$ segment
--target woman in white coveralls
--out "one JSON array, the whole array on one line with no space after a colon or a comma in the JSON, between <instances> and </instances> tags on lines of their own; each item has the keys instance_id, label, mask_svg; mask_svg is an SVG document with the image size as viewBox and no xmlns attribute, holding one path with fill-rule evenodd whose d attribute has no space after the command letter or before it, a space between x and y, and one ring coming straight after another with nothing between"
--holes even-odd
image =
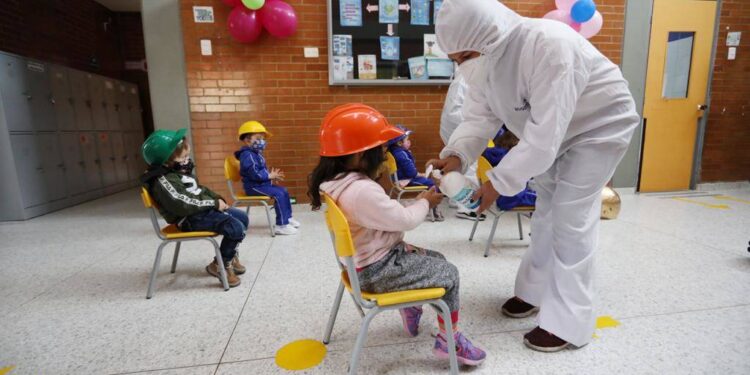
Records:
<instances>
[{"instance_id":1,"label":"woman in white coveralls","mask_svg":"<svg viewBox=\"0 0 750 375\"><path fill-rule=\"evenodd\" d=\"M436 29L438 44L457 64L468 84L463 113L463 121L451 136L439 159L428 162L446 172L453 170L464 172L478 157L503 123L521 140L488 175L490 180L481 186L475 197L482 200L480 212L492 205L499 195L513 196L525 188L532 177L538 197L531 225L531 243L520 265L515 284L515 296L503 304L503 314L520 319L538 312L538 327L524 335L524 343L532 349L549 352L561 350L571 345L579 347L588 343L592 336L595 323L593 304L593 258L597 244L601 190L610 179L626 150L639 118L626 82L618 68L572 28L562 22L522 17L495 0L445 0L437 16Z\"/></svg>"}]
</instances>

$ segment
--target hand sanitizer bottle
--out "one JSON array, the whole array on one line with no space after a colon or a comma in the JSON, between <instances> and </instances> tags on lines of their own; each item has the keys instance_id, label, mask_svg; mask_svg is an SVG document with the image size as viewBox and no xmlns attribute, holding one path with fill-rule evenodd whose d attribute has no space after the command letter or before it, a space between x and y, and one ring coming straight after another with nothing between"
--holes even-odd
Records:
<instances>
[{"instance_id":1,"label":"hand sanitizer bottle","mask_svg":"<svg viewBox=\"0 0 750 375\"><path fill-rule=\"evenodd\" d=\"M478 208L480 204L480 200L472 200L473 195L478 189L478 187L474 185L459 172L449 172L442 177L440 181L440 190L447 196L455 201L459 205L471 212L475 212Z\"/></svg>"}]
</instances>

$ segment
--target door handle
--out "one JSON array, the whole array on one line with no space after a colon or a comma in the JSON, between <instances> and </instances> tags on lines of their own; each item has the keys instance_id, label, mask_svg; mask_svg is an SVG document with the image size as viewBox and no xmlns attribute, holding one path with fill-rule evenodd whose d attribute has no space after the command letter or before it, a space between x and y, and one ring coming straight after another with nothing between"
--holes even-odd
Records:
<instances>
[{"instance_id":1,"label":"door handle","mask_svg":"<svg viewBox=\"0 0 750 375\"><path fill-rule=\"evenodd\" d=\"M698 110L700 111L704 111L709 107L705 104L700 104L698 105L697 106Z\"/></svg>"}]
</instances>

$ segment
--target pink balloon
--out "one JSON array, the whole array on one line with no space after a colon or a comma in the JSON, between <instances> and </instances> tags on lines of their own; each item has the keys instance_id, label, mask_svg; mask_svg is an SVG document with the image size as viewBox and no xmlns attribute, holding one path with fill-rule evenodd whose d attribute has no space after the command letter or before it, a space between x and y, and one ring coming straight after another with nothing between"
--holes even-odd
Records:
<instances>
[{"instance_id":1,"label":"pink balloon","mask_svg":"<svg viewBox=\"0 0 750 375\"><path fill-rule=\"evenodd\" d=\"M578 0L555 0L556 7L558 10L562 10L567 12L571 12L570 11L572 7Z\"/></svg>"},{"instance_id":2,"label":"pink balloon","mask_svg":"<svg viewBox=\"0 0 750 375\"><path fill-rule=\"evenodd\" d=\"M238 41L244 43L250 43L258 39L262 32L262 25L259 19L257 12L246 8L243 6L236 6L230 13L228 19L228 28L231 35Z\"/></svg>"},{"instance_id":3,"label":"pink balloon","mask_svg":"<svg viewBox=\"0 0 750 375\"><path fill-rule=\"evenodd\" d=\"M581 24L580 31L581 35L588 39L589 39L599 33L603 25L603 18L600 12L596 11L593 17L588 21Z\"/></svg>"},{"instance_id":4,"label":"pink balloon","mask_svg":"<svg viewBox=\"0 0 750 375\"><path fill-rule=\"evenodd\" d=\"M571 17L569 12L557 9L549 12L543 16L543 18L558 21L567 24L577 32L581 31L582 24L576 23Z\"/></svg>"},{"instance_id":5,"label":"pink balloon","mask_svg":"<svg viewBox=\"0 0 750 375\"><path fill-rule=\"evenodd\" d=\"M258 10L263 27L272 35L279 38L289 37L295 33L297 28L298 22L296 14L292 6L280 0L267 1L263 8Z\"/></svg>"},{"instance_id":6,"label":"pink balloon","mask_svg":"<svg viewBox=\"0 0 750 375\"><path fill-rule=\"evenodd\" d=\"M241 0L223 0L224 3L229 6L233 8L237 6L242 4Z\"/></svg>"}]
</instances>

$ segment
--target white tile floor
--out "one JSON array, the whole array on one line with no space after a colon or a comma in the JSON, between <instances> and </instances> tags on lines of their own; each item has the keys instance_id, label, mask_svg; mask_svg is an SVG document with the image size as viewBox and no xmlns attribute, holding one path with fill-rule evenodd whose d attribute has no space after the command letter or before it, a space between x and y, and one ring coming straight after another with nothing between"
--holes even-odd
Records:
<instances>
[{"instance_id":1,"label":"white tile floor","mask_svg":"<svg viewBox=\"0 0 750 375\"><path fill-rule=\"evenodd\" d=\"M239 287L223 293L217 280L206 275L203 268L212 255L210 247L196 242L184 244L176 275L168 273L171 250L165 252L154 299L144 298L157 242L136 191L129 191L25 222L0 224L0 368L15 366L11 374L249 374L284 373L273 363L275 351L295 339L321 337L338 281L330 243L320 213L312 213L304 206L295 206L296 218L304 224L300 236L270 238L260 211L252 211L250 233L240 249L249 270ZM547 355L526 350L521 341L522 334L534 326L534 319L513 320L502 317L498 308L512 293L515 271L529 240L517 241L514 218L508 214L501 223L490 258L481 257L490 222L481 224L475 242L467 242L471 223L448 216L445 223L426 223L406 236L410 242L441 251L462 270L462 330L488 352L488 359L480 368L464 371L476 374L521 373L651 373L691 373L750 374L750 254L746 251L750 237L750 189L716 192L735 198L695 197L688 201L638 195L624 195L620 219L602 223L596 280L598 315L609 315L622 322L622 326L599 331L596 339L583 349ZM419 338L404 337L396 313L385 313L373 322L359 373L384 374L446 373L447 364L432 358L429 332L435 316L427 314ZM325 362L305 373L344 374L360 320L349 299L344 300ZM707 207L714 204L728 204L728 210Z\"/></svg>"}]
</instances>

